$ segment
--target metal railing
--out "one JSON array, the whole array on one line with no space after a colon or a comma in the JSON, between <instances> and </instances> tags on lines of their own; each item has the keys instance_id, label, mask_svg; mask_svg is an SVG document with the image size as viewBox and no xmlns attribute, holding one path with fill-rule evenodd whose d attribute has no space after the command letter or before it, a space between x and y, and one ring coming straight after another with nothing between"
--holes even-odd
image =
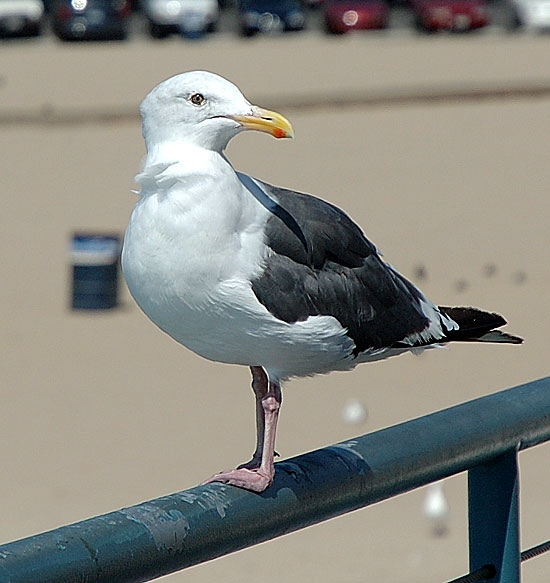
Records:
<instances>
[{"instance_id":1,"label":"metal railing","mask_svg":"<svg viewBox=\"0 0 550 583\"><path fill-rule=\"evenodd\" d=\"M149 580L282 535L374 503L463 471L468 471L470 567L472 571L485 568L495 582L516 583L520 578L520 554L518 526L517 452L550 439L550 376L344 442L277 463L274 484L260 495L221 484L212 484L197 487L0 546L0 583L135 583Z\"/></svg>"}]
</instances>

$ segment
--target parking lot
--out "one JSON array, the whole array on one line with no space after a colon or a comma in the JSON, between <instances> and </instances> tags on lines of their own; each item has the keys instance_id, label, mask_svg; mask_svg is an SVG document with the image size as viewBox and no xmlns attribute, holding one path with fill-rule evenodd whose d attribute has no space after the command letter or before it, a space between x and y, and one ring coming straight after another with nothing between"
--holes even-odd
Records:
<instances>
[{"instance_id":1,"label":"parking lot","mask_svg":"<svg viewBox=\"0 0 550 583\"><path fill-rule=\"evenodd\" d=\"M416 18L410 4L404 1L395 1L390 4L390 14L387 28L380 30L357 31L350 34L382 35L403 34L423 34L418 29ZM513 30L514 12L510 3L505 1L489 0L487 7L490 19L490 24L482 29L475 31L476 34L508 34ZM207 40L207 36L226 35L241 35L241 28L237 8L233 3L229 2L220 10L214 34L199 38L203 41ZM128 20L126 39L131 41L143 35L150 36L150 28L139 4L135 3L132 9L132 13ZM306 21L305 30L291 34L326 34L326 29L322 5L305 8ZM45 15L41 33L42 39L50 37L52 33L52 13L55 2L51 2L50 14ZM18 42L31 41L32 39L8 39Z\"/></svg>"}]
</instances>

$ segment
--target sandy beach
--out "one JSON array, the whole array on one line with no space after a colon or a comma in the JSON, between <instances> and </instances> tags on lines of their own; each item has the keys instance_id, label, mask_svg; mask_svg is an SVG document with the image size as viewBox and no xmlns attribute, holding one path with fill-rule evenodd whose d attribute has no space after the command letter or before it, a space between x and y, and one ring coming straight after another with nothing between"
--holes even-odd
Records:
<instances>
[{"instance_id":1,"label":"sandy beach","mask_svg":"<svg viewBox=\"0 0 550 583\"><path fill-rule=\"evenodd\" d=\"M347 210L395 267L411 279L422 269L425 275L418 284L433 301L446 305L474 305L502 313L509 322L508 330L525 338L524 346L463 345L363 366L352 372L290 382L285 388L277 448L285 458L547 375L550 320L547 298L550 293L549 229L550 205L550 94L520 89L550 87L547 37L482 35L424 37L381 35L331 39L309 32L301 36L255 39L249 42L223 35L192 44L174 38L160 44L137 38L123 44L62 44L50 39L5 44L0 53L0 136L3 207L0 232L1 298L0 430L2 459L0 540L6 542L193 486L212 473L245 461L253 449L254 419L248 369L203 361L158 331L135 306L121 282L119 309L102 312L71 312L68 246L74 230L122 233L135 200L133 179L144 152L136 108L146 92L166 77L188 69L209 69L230 78L254 103L281 110L294 124L296 140L280 142L261 135L246 134L232 141L227 154L237 168L272 183L316 194ZM466 477L462 474L444 482L450 512L447 535L435 538L422 513L425 488L166 578L170 582L288 581L417 583L452 579L467 571ZM548 445L521 453L522 549L548 539L550 522ZM523 581L541 583L548 579L548 556L524 564ZM365 423L346 424L341 413L348 399L358 399L369 411ZM452 95L465 90L486 91L487 98Z\"/></svg>"}]
</instances>

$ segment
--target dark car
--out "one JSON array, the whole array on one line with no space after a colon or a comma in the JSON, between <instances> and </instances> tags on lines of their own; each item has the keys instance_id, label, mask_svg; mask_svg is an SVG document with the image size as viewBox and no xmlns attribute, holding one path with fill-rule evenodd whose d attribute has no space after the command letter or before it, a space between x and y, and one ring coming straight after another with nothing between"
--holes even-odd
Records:
<instances>
[{"instance_id":1,"label":"dark car","mask_svg":"<svg viewBox=\"0 0 550 583\"><path fill-rule=\"evenodd\" d=\"M257 33L273 33L287 31L298 31L304 28L306 19L304 9L300 0L242 0L239 4L239 21L241 34L245 36L251 36Z\"/></svg>"},{"instance_id":2,"label":"dark car","mask_svg":"<svg viewBox=\"0 0 550 583\"><path fill-rule=\"evenodd\" d=\"M128 17L130 13L130 5L129 0L59 0L51 7L51 21L53 30L58 37L63 40L122 40L126 38L127 32Z\"/></svg>"},{"instance_id":3,"label":"dark car","mask_svg":"<svg viewBox=\"0 0 550 583\"><path fill-rule=\"evenodd\" d=\"M478 29L487 26L490 22L490 15L487 5L484 0L411 0L417 28L427 32L441 31L445 30L458 32Z\"/></svg>"},{"instance_id":4,"label":"dark car","mask_svg":"<svg viewBox=\"0 0 550 583\"><path fill-rule=\"evenodd\" d=\"M335 34L341 34L353 30L383 29L388 26L390 14L390 10L389 6L385 0L326 0L324 7L324 16L325 28L327 32Z\"/></svg>"},{"instance_id":5,"label":"dark car","mask_svg":"<svg viewBox=\"0 0 550 583\"><path fill-rule=\"evenodd\" d=\"M0 0L0 38L22 36L36 36L40 34L42 26L44 7L43 3L39 0Z\"/></svg>"}]
</instances>

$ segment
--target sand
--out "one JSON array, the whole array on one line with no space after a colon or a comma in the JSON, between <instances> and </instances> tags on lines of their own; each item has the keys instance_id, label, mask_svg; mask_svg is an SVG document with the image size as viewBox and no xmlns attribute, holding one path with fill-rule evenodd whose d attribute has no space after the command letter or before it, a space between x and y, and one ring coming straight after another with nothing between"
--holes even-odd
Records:
<instances>
[{"instance_id":1,"label":"sand","mask_svg":"<svg viewBox=\"0 0 550 583\"><path fill-rule=\"evenodd\" d=\"M174 38L159 44L137 37L125 44L64 45L49 39L5 44L0 55L0 131L3 202L0 235L2 278L0 417L2 459L0 540L9 541L192 486L213 472L243 462L252 451L254 431L253 403L247 369L206 362L180 347L146 320L121 286L121 308L103 313L70 312L70 274L67 250L73 230L123 231L135 199L131 191L143 152L137 107L144 94L160 80L185 69L208 68L231 78L259 105L279 108L294 122L297 138L281 143L262 135L243 135L227 151L235 166L273 183L314 193L346 209L400 271L412 278L421 265L427 275L420 285L436 303L477 305L506 315L510 330L527 338L523 346L460 346L363 366L353 372L290 382L286 388L277 449L286 457L396 423L548 374L549 272L550 100L547 95L494 96L488 99L417 100L369 104L369 97L474 89L547 87L550 83L546 37L482 35L430 37L382 35L333 39L311 32L300 36L243 41L224 34L193 45ZM422 513L423 489L170 577L169 581L279 581L354 582L379 580L405 583L447 580L467 571L467 529L465 475L444 482L451 510L446 537L434 537ZM548 446L521 453L523 549L548 538ZM357 426L345 422L340 412L349 398L359 399L368 409L367 421ZM549 558L538 558L524 566L525 582L546 582ZM327 105L327 101L357 97L355 104Z\"/></svg>"}]
</instances>

